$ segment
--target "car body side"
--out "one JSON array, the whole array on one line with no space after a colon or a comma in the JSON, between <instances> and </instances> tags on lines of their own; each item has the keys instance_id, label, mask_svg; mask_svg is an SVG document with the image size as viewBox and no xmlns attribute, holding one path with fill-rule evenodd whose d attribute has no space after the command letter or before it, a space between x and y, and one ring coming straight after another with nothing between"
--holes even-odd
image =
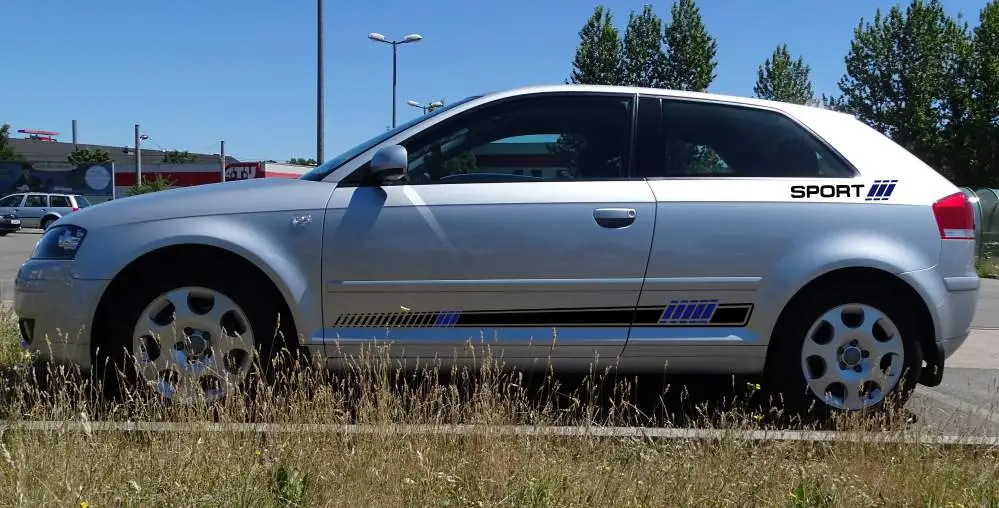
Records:
<instances>
[{"instance_id":1,"label":"car body side","mask_svg":"<svg viewBox=\"0 0 999 508\"><path fill-rule=\"evenodd\" d=\"M632 325L617 354L601 360L625 370L661 369L665 364L674 372L757 373L764 368L771 332L787 303L810 282L843 269L869 268L901 279L918 294L933 328L932 338L947 356L967 337L979 289L973 261L974 241L940 240L930 206L958 188L879 133L847 115L812 108L732 98L732 104L769 109L793 119L833 146L860 173L853 179L761 178L663 178L634 182L635 192L647 193L647 210L654 210L655 224L636 306L665 308L672 301L712 299L751 307L744 324L726 327ZM93 356L91 332L95 313L111 281L149 253L179 245L195 245L245 258L267 276L287 302L302 342L314 354L334 362L347 353L329 339L332 317L324 314L324 300L331 298L324 264L338 261L324 258L336 246L326 245L350 206L335 184L367 161L378 147L395 143L424 128L488 102L525 94L563 91L562 87L534 87L484 96L403 131L362 152L322 182L296 180L231 182L128 198L127 219L118 211L119 203L111 202L62 218L58 224L80 224L88 232L74 262L29 260L18 273L16 307L22 315L41 315L40 305L65 305L64 322L38 322L34 335L46 335L52 355L88 369ZM510 194L498 189L527 184L487 184L489 192L471 194L465 184L410 189L407 199L388 205L411 208L427 196L465 206L487 206ZM890 201L864 202L864 197L792 199L792 185L872 184L881 179L899 180ZM594 344L583 341L584 351L566 355L561 366L586 369L596 359L584 352ZM638 89L633 92L679 100L705 100L701 95ZM433 222L434 207L424 207L426 221ZM597 187L580 184L582 195ZM598 92L621 90L588 87Z\"/></svg>"}]
</instances>

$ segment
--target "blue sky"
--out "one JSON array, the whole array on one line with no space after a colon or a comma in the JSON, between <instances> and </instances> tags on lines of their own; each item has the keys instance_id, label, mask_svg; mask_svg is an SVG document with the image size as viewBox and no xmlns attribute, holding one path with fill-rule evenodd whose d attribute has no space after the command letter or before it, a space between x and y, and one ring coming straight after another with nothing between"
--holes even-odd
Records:
<instances>
[{"instance_id":1,"label":"blue sky","mask_svg":"<svg viewBox=\"0 0 999 508\"><path fill-rule=\"evenodd\" d=\"M0 84L0 120L14 127L59 131L61 140L70 140L72 118L78 120L80 142L117 145L131 144L135 122L151 137L151 147L217 153L219 140L226 140L227 153L246 160L315 156L315 0L216 0L200 1L48 0L6 2L0 41L4 71ZM580 28L597 3L574 0L508 0L497 2L439 0L420 2L373 0L346 2L326 0L326 159L387 128L391 122L391 47L365 38L372 31L398 38L416 31L425 40L399 47L398 123L421 113L405 101L455 100L487 91L531 84L560 83L568 76ZM878 7L887 10L895 2L850 0L834 3L809 0L699 0L707 27L718 40L718 76L709 91L751 96L757 68L777 44L786 42L794 55L802 55L811 66L816 92L835 92L854 27L861 17L870 19ZM953 15L961 11L973 26L984 0L952 0L944 3ZM606 1L622 31L630 10L640 11L644 1ZM668 20L671 1L651 2L658 14Z\"/></svg>"}]
</instances>

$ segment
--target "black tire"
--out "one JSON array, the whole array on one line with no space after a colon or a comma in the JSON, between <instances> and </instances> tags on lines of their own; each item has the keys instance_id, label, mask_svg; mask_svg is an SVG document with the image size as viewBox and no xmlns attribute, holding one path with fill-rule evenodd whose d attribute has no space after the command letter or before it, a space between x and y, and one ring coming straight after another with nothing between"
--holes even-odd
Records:
<instances>
[{"instance_id":1,"label":"black tire","mask_svg":"<svg viewBox=\"0 0 999 508\"><path fill-rule=\"evenodd\" d=\"M895 325L902 339L903 360L902 374L898 382L881 401L862 410L862 414L873 416L884 412L886 403L891 403L893 408L900 408L907 402L919 379L923 360L922 345L924 331L919 327L914 314L903 299L877 284L854 284L847 287L834 287L811 292L809 296L798 300L786 309L773 333L765 378L770 405L782 410L783 416L804 423L832 423L835 417L847 412L831 406L812 392L808 387L802 367L801 352L810 328L824 313L840 305L855 303L871 306L885 314Z\"/></svg>"},{"instance_id":2,"label":"black tire","mask_svg":"<svg viewBox=\"0 0 999 508\"><path fill-rule=\"evenodd\" d=\"M114 304L107 307L114 313L105 321L108 332L95 354L95 372L98 382L102 383L105 398L118 399L124 386L130 393L138 386L138 376L131 361L125 361L132 353L132 331L141 313L151 301L167 291L186 286L198 286L214 290L227 296L246 313L256 341L255 347L258 360L253 363L246 384L251 391L259 378L271 385L280 372L279 366L289 365L292 359L302 358L291 317L280 310L286 308L279 294L273 291L262 291L271 283L261 274L241 274L206 266L188 265L157 267L139 276L114 296Z\"/></svg>"},{"instance_id":3,"label":"black tire","mask_svg":"<svg viewBox=\"0 0 999 508\"><path fill-rule=\"evenodd\" d=\"M5 236L10 233L7 231L0 231L0 237Z\"/></svg>"},{"instance_id":4,"label":"black tire","mask_svg":"<svg viewBox=\"0 0 999 508\"><path fill-rule=\"evenodd\" d=\"M42 220L40 224L40 228L43 230L47 230L56 219L51 218L47 218Z\"/></svg>"}]
</instances>

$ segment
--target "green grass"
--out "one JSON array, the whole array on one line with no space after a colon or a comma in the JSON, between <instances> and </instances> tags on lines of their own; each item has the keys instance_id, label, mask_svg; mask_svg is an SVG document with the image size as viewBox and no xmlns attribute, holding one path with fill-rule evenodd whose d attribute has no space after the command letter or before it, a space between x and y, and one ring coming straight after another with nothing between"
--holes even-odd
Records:
<instances>
[{"instance_id":1,"label":"green grass","mask_svg":"<svg viewBox=\"0 0 999 508\"><path fill-rule=\"evenodd\" d=\"M976 267L979 277L995 279L999 278L999 261L993 253L984 251L976 262Z\"/></svg>"},{"instance_id":2,"label":"green grass","mask_svg":"<svg viewBox=\"0 0 999 508\"><path fill-rule=\"evenodd\" d=\"M47 433L6 430L0 434L0 506L468 506L553 507L766 506L999 506L999 450L899 444L768 442L752 443L732 439L658 441L627 438L486 435L392 435L208 433L165 434L116 432ZM21 383L0 402L1 417L13 420L137 419L159 421L247 421L303 423L360 423L385 427L393 423L562 424L604 425L649 423L627 380L607 380L595 375L577 388L537 388L517 376L486 368L477 373L454 372L445 377L428 370L423 376L404 376L374 353L360 361L354 373L328 377L307 370L292 380L296 390L263 392L252 405L239 396L218 405L172 408L135 394L123 405L99 406L79 384L55 375L47 392ZM701 405L693 424L718 428L761 428L765 419L750 406L737 405L714 415ZM3 362L24 365L10 317L0 323ZM679 388L660 387L664 398ZM842 425L857 429L861 423L846 421ZM884 424L898 430L897 419Z\"/></svg>"}]
</instances>

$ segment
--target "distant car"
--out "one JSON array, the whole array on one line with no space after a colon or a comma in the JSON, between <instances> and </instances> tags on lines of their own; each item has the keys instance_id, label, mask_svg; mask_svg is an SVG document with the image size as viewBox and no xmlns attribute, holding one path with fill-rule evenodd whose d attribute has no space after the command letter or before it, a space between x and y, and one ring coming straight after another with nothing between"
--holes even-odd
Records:
<instances>
[{"instance_id":1,"label":"distant car","mask_svg":"<svg viewBox=\"0 0 999 508\"><path fill-rule=\"evenodd\" d=\"M91 206L90 202L83 195L59 193L36 193L31 192L7 195L0 199L0 214L15 213L19 216L23 223L23 227L46 229L61 217Z\"/></svg>"},{"instance_id":2,"label":"distant car","mask_svg":"<svg viewBox=\"0 0 999 508\"><path fill-rule=\"evenodd\" d=\"M17 276L15 305L25 346L42 357L108 375L117 369L172 402L221 397L253 371L252 354L259 352L265 374L280 349L306 350L336 369L357 358L363 346L386 345L390 356L410 366L436 361L474 367L488 348L507 368L648 373L765 374L766 388L782 398L788 411L878 411L893 393L904 401L916 384L939 385L945 361L968 337L980 287L974 264L975 224L967 198L953 184L893 141L851 116L825 109L727 96L653 89L560 85L498 92L459 101L368 139L296 180L257 179L176 189L118 200L65 216L45 233Z\"/></svg>"},{"instance_id":3,"label":"distant car","mask_svg":"<svg viewBox=\"0 0 999 508\"><path fill-rule=\"evenodd\" d=\"M7 213L0 214L0 236L5 236L10 233L19 231L22 226L20 217L15 213L9 212Z\"/></svg>"}]
</instances>

